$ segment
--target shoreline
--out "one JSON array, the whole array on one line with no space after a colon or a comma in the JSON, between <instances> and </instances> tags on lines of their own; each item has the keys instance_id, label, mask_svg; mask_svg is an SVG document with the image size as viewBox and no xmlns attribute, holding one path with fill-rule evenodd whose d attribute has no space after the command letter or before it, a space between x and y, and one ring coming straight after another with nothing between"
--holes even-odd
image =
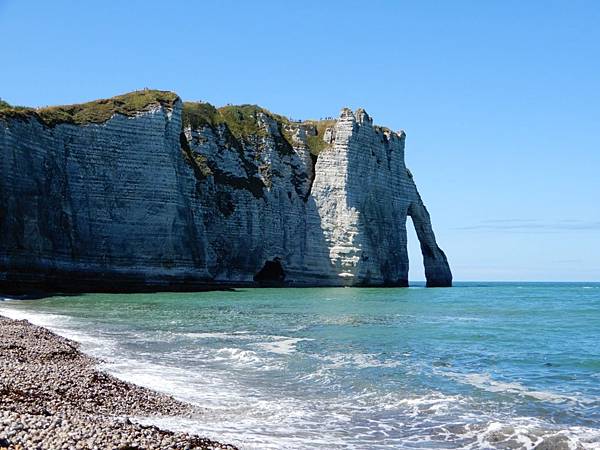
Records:
<instances>
[{"instance_id":1,"label":"shoreline","mask_svg":"<svg viewBox=\"0 0 600 450\"><path fill-rule=\"evenodd\" d=\"M181 416L188 417L202 414L201 409L152 390L120 380L96 368L98 360L79 351L79 344L25 320L14 320L0 315L0 448L17 449L39 448L43 449L64 448L115 449L125 450L142 449L212 449L237 450L237 447L186 433L174 432L133 422L129 417Z\"/></svg>"}]
</instances>

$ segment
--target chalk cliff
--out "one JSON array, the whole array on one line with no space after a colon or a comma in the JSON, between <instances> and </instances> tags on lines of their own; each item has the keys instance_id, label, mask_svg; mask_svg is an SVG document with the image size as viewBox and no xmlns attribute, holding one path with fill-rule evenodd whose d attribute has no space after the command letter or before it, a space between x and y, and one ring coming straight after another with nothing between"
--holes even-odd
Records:
<instances>
[{"instance_id":1,"label":"chalk cliff","mask_svg":"<svg viewBox=\"0 0 600 450\"><path fill-rule=\"evenodd\" d=\"M294 122L253 105L231 106L217 109L205 103L183 103L175 94L159 91L142 91L86 104L36 110L0 105L0 291L23 291L31 289L92 290L197 289L226 285L368 285L407 286L408 278L406 219L411 215L422 249L428 286L451 286L452 276L445 256L436 243L428 214L404 161L405 135L375 125L365 111L344 109L337 120Z\"/></svg>"}]
</instances>

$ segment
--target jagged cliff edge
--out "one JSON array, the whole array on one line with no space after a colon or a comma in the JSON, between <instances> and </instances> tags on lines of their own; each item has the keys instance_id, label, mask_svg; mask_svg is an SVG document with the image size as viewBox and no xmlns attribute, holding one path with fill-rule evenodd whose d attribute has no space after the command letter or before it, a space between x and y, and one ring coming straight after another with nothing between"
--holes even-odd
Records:
<instances>
[{"instance_id":1,"label":"jagged cliff edge","mask_svg":"<svg viewBox=\"0 0 600 450\"><path fill-rule=\"evenodd\" d=\"M252 105L215 108L205 103L183 103L174 93L146 90L85 104L35 110L0 104L0 290L5 292L34 290L113 291L172 289L200 289L226 285L355 286L408 286L407 215L412 218L421 246L428 286L451 286L452 278L446 257L436 242L428 213L404 160L405 133L375 126L366 111L343 109L337 120L294 122Z\"/></svg>"}]
</instances>

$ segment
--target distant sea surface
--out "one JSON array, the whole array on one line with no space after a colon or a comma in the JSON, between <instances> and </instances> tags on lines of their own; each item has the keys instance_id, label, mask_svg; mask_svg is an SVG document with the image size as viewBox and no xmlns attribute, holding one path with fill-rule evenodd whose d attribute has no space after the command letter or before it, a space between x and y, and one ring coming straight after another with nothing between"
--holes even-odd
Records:
<instances>
[{"instance_id":1,"label":"distant sea surface","mask_svg":"<svg viewBox=\"0 0 600 450\"><path fill-rule=\"evenodd\" d=\"M600 448L600 283L457 283L454 288L438 289L315 288L305 289L244 289L234 292L172 293L112 295L94 294L27 301L0 301L0 314L29 320L82 343L82 350L104 360L102 367L117 377L161 391L206 408L201 417L157 420L140 418L165 427L193 432L249 449L318 448L324 449L483 448L532 448L549 437L573 448Z\"/></svg>"}]
</instances>

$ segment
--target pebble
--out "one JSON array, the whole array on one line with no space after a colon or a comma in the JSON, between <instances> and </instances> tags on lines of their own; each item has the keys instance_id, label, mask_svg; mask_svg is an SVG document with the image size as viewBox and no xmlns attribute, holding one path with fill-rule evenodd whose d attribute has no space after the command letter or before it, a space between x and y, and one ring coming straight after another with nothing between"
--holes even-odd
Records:
<instances>
[{"instance_id":1,"label":"pebble","mask_svg":"<svg viewBox=\"0 0 600 450\"><path fill-rule=\"evenodd\" d=\"M114 450L175 449L238 450L235 446L184 433L177 433L151 426L144 426L134 422L130 417L177 416L194 417L202 415L198 408L157 392L119 380L97 369L98 361L80 352L76 343L26 321L17 321L0 316L0 437L0 449L110 449Z\"/></svg>"}]
</instances>

